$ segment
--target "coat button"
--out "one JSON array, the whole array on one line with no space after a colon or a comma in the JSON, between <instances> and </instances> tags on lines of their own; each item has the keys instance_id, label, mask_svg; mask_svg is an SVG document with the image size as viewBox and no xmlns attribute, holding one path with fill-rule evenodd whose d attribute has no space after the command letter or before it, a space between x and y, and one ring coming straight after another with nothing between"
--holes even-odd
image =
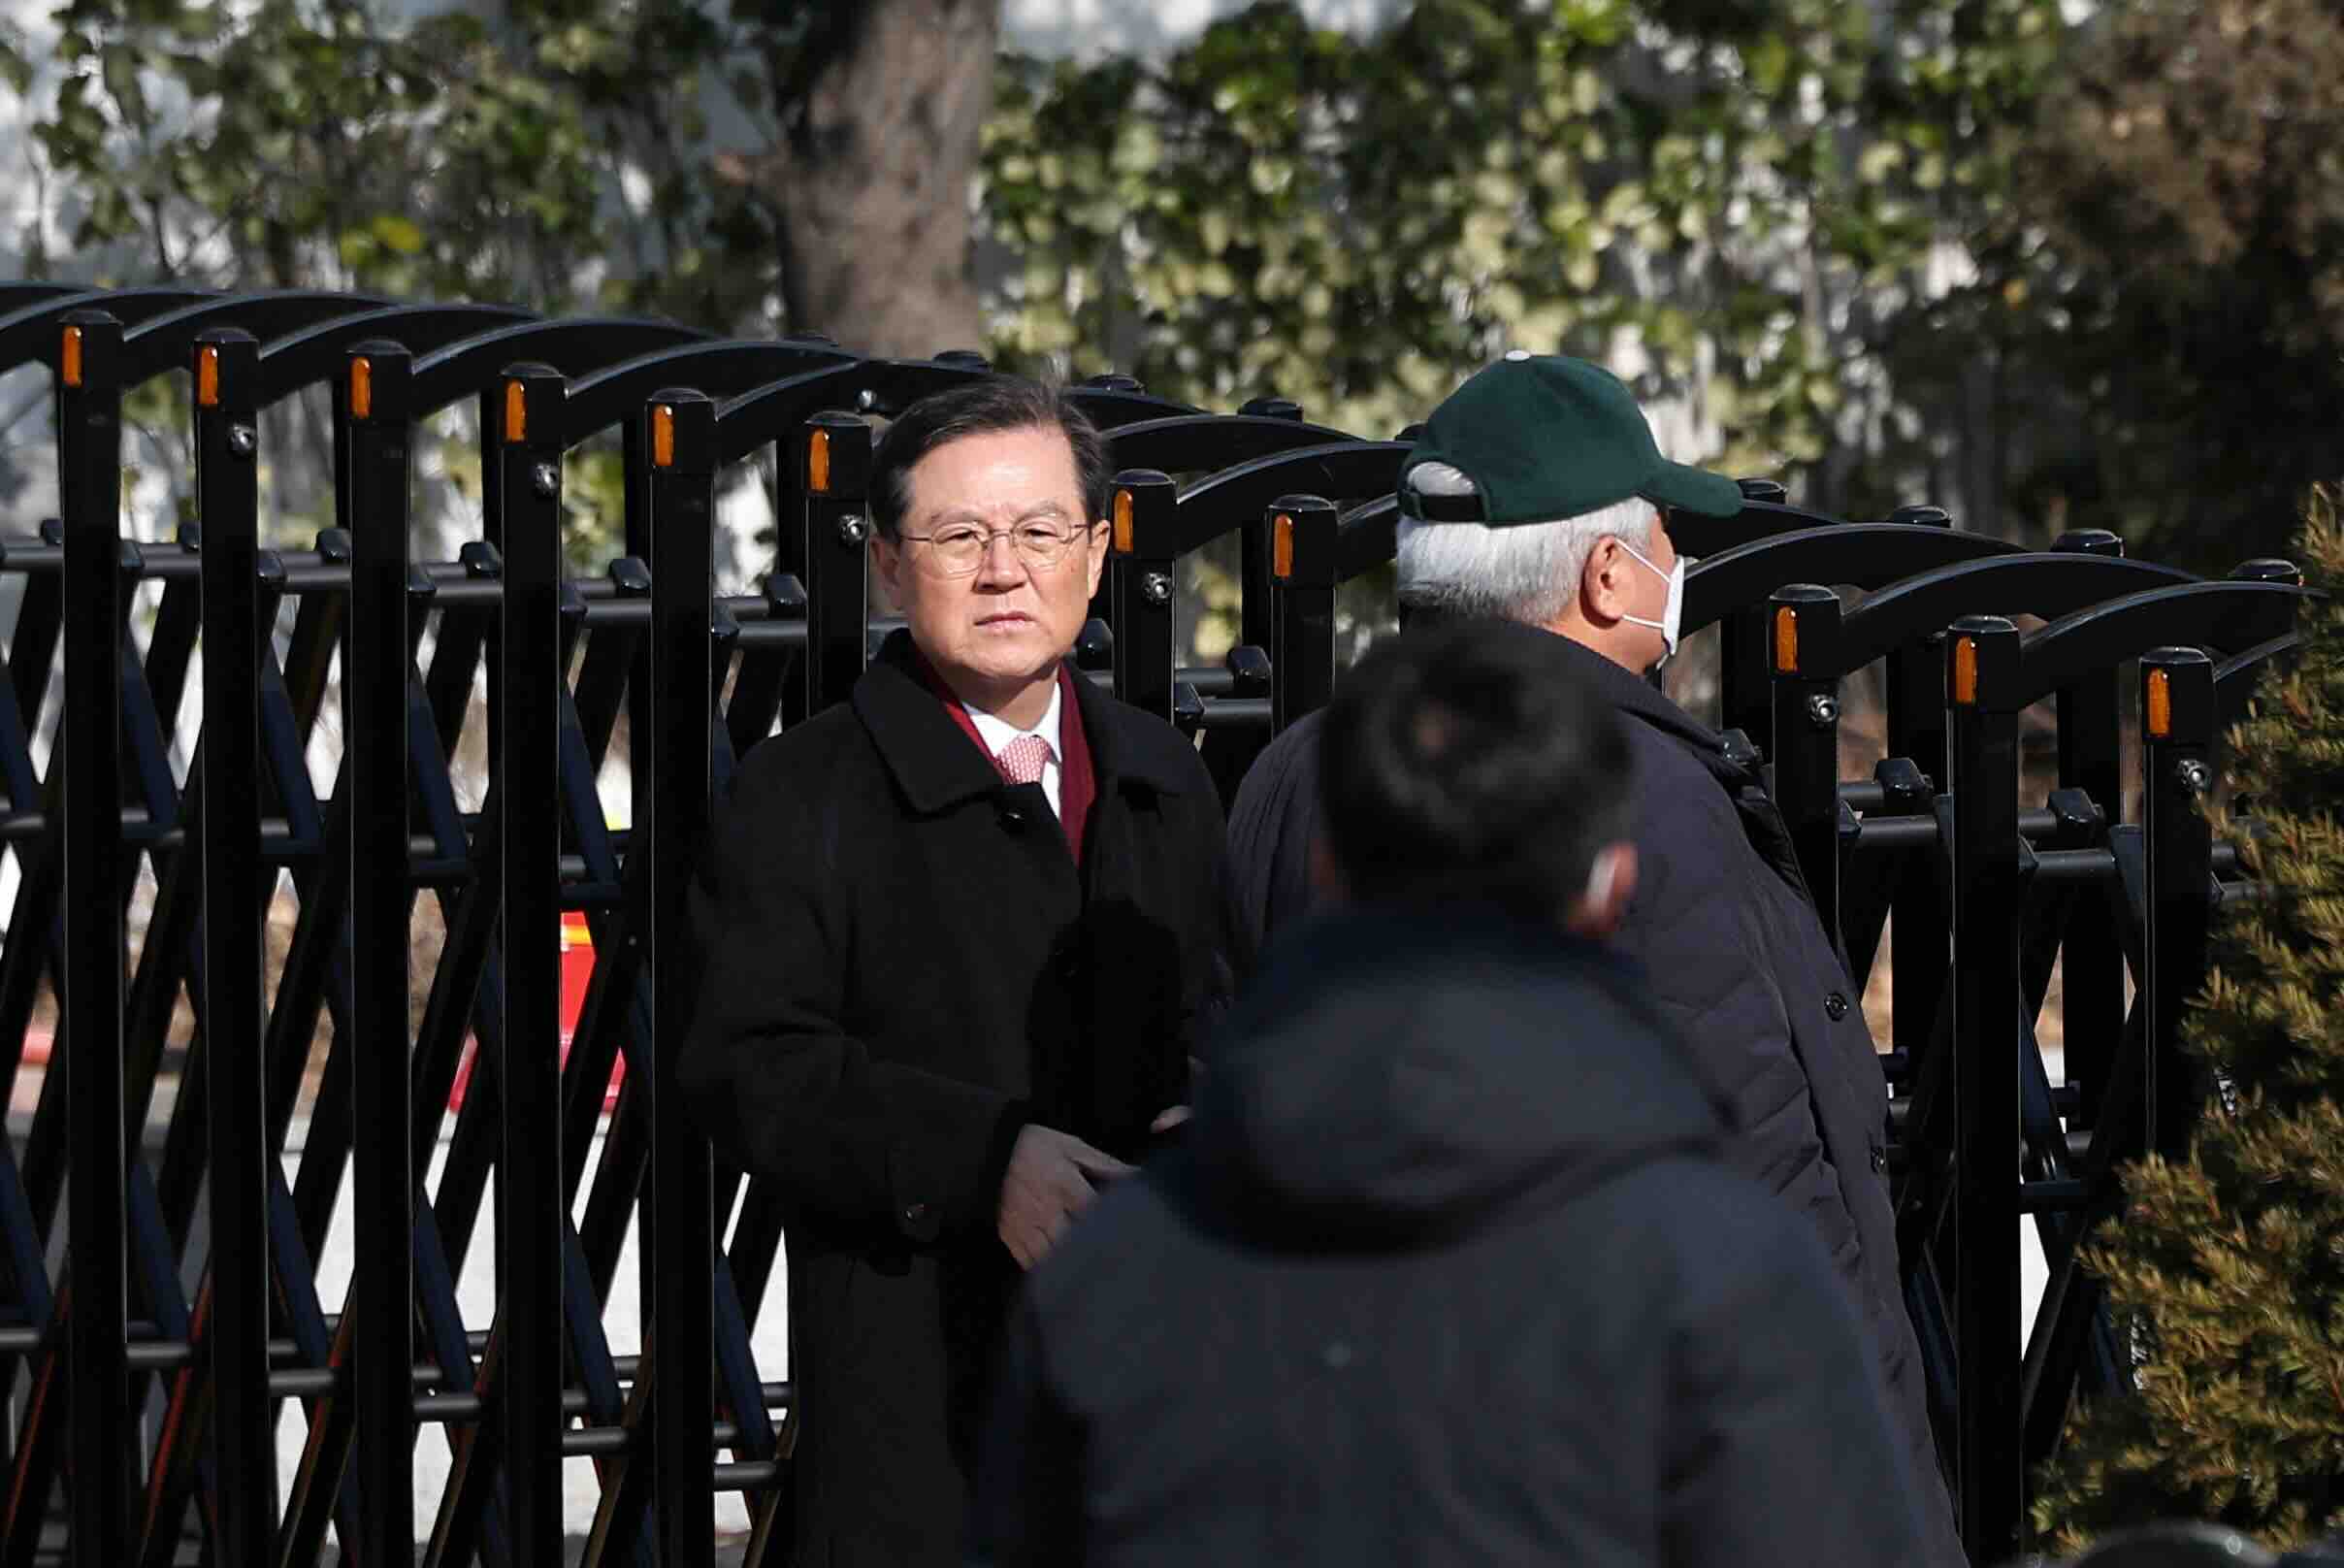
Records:
<instances>
[{"instance_id":1,"label":"coat button","mask_svg":"<svg viewBox=\"0 0 2344 1568\"><path fill-rule=\"evenodd\" d=\"M1886 1149L1874 1146L1870 1153L1871 1167L1874 1173L1884 1172L1887 1162Z\"/></svg>"},{"instance_id":2,"label":"coat button","mask_svg":"<svg viewBox=\"0 0 2344 1568\"><path fill-rule=\"evenodd\" d=\"M929 1212L928 1206L924 1202L914 1202L905 1206L901 1212L902 1219L907 1225L918 1225L926 1220Z\"/></svg>"},{"instance_id":3,"label":"coat button","mask_svg":"<svg viewBox=\"0 0 2344 1568\"><path fill-rule=\"evenodd\" d=\"M1848 999L1843 993L1834 991L1825 997L1824 1007L1828 1018L1836 1023L1845 1017L1849 1009Z\"/></svg>"},{"instance_id":4,"label":"coat button","mask_svg":"<svg viewBox=\"0 0 2344 1568\"><path fill-rule=\"evenodd\" d=\"M1025 808L1014 803L1004 803L1000 809L1000 818L1004 825L1013 828L1022 826L1026 819Z\"/></svg>"}]
</instances>

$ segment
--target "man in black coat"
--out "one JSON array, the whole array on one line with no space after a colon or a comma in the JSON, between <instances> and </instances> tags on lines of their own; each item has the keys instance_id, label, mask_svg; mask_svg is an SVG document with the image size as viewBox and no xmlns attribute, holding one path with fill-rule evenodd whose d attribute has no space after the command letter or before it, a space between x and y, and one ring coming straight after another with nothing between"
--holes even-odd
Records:
<instances>
[{"instance_id":1,"label":"man in black coat","mask_svg":"<svg viewBox=\"0 0 2344 1568\"><path fill-rule=\"evenodd\" d=\"M1348 907L1286 937L1217 1039L1186 1145L1108 1195L1027 1283L974 1511L974 1559L992 1564L1559 1563L1644 1568L1899 1568L1920 1557L1918 1518L1863 1336L1811 1226L1721 1162L1728 1124L1687 1050L1650 1006L1641 975L1598 945L1637 885L1638 849L1624 839L1632 772L1625 732L1556 640L1524 627L1481 621L1407 637L1370 654L1328 714L1321 736L1328 789L1318 872Z\"/></svg>"},{"instance_id":2,"label":"man in black coat","mask_svg":"<svg viewBox=\"0 0 2344 1568\"><path fill-rule=\"evenodd\" d=\"M1644 871L1612 944L1642 966L1650 1001L1693 1046L1702 1072L1725 1094L1739 1129L1726 1148L1731 1163L1811 1220L1871 1335L1891 1412L1923 1499L1931 1562L1963 1562L1928 1416L1917 1343L1904 1301L1885 1166L1887 1095L1856 989L1815 913L1780 819L1754 774L1726 758L1719 738L1643 678L1677 647L1683 570L1658 507L1730 516L1742 504L1730 480L1663 461L1629 391L1607 372L1579 360L1514 355L1479 373L1438 408L1402 468L1397 575L1404 613L1504 618L1548 631L1579 676L1625 718L1638 779L1629 833ZM1225 892L1231 959L1243 972L1264 936L1312 901L1294 860L1322 812L1315 769L1318 725L1307 719L1281 735L1248 772L1231 811Z\"/></svg>"},{"instance_id":3,"label":"man in black coat","mask_svg":"<svg viewBox=\"0 0 2344 1568\"><path fill-rule=\"evenodd\" d=\"M906 618L843 703L751 750L719 808L693 890L689 942L704 967L700 1009L682 1046L678 1079L720 1152L781 1195L788 1223L798 1562L922 1566L958 1560L968 1454L1015 1283L1187 1097L1188 1023L1206 1001L1214 970L1213 863L1221 839L1218 797L1197 753L1172 727L1106 697L1064 663L1102 570L1110 470L1099 436L1060 394L999 377L930 398L903 411L878 445L872 488L875 566Z\"/></svg>"}]
</instances>

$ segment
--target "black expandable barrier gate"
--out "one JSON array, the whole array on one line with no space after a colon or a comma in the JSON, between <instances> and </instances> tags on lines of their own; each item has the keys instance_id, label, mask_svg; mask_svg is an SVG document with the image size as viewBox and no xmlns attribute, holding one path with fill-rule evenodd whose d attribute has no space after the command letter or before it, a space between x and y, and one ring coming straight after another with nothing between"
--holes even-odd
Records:
<instances>
[{"instance_id":1,"label":"black expandable barrier gate","mask_svg":"<svg viewBox=\"0 0 2344 1568\"><path fill-rule=\"evenodd\" d=\"M657 1042L675 1038L691 1003L659 945L675 929L709 801L744 749L844 696L889 625L866 614L870 417L986 372L978 356L866 360L821 337L724 343L671 324L318 295L0 283L0 371L45 364L55 382L60 519L0 543L0 578L19 593L0 707L0 843L18 878L0 959L0 1078L35 1102L0 1158L0 1362L13 1395L0 1562L314 1564L332 1528L346 1561L524 1564L560 1560L563 1460L591 1459L601 1486L587 1562L710 1563L713 1491L745 1497L754 1563L783 1559L791 1388L758 1367L749 1336L783 1262L773 1197L717 1161L665 1083ZM1967 1541L1981 1563L2018 1547L2027 1467L2051 1450L2073 1393L2121 1388L2128 1368L2074 1248L2117 1197L2117 1162L2182 1144L2197 1097L2174 1040L2218 902L2252 896L2198 808L2216 777L2216 736L2265 664L2295 646L2295 569L2261 560L2222 582L2127 559L2114 535L2074 533L2040 554L1959 531L1934 506L1857 526L1796 510L1762 480L1742 518L1672 525L1688 555L1685 630L1719 626L1726 743L1760 765L1854 983L1827 1006L1856 1006L1893 919L1890 1150L1907 1288ZM1101 376L1076 391L1114 451L1113 561L1076 652L1081 669L1195 735L1225 791L1268 739L1336 687L1336 587L1391 559L1400 441L1354 439L1274 396L1211 414ZM122 535L121 400L168 370L192 376L198 525L161 543ZM335 522L304 549L263 548L257 526L262 410L319 384L332 392ZM478 408L484 526L453 562L408 558L411 448L417 421L461 402ZM598 579L569 577L561 546L565 452L615 427L625 452L624 554ZM756 592L717 595L712 539L719 474L763 451L776 456L779 542ZM1240 642L1217 667L1180 665L1181 560L1226 535L1239 539ZM1866 781L1839 778L1840 686L1884 660L1887 755ZM612 1354L603 1316L629 1225L641 1222L645 1330L639 1354ZM2021 798L2021 710L2054 704L2058 782L2040 804ZM581 913L598 957L565 1060L558 927ZM468 1321L454 1288L495 1186L496 1311ZM488 690L487 797L468 810L450 774L478 679ZM607 827L595 786L622 713L630 726L634 822ZM453 1466L430 1519L413 1515L414 1447L423 1423L444 1427ZM2064 978L2065 1083L2052 1085L2034 1032L2056 964ZM2021 1225L2034 1221L2051 1274L2032 1333L2021 1325ZM281 884L297 911L281 975L264 985L263 925ZM284 1156L320 1018L331 1042L291 1177ZM273 1435L283 1403L299 1403L307 1449L280 1498ZM447 934L429 973L409 972L415 899L432 899ZM167 1115L155 1105L181 991L196 1019ZM199 648L203 726L182 779L171 758ZM46 1070L27 1051L44 978L64 996ZM316 1262L337 1242L355 1258L347 1297L325 1299ZM156 889L133 966L125 932L142 865ZM2143 739L2128 819L2121 720L2134 711ZM443 1127L468 1035L480 1070ZM588 1159L620 1061L626 1068L589 1183ZM339 691L340 745L318 719ZM346 1170L349 1234L332 1233Z\"/></svg>"}]
</instances>

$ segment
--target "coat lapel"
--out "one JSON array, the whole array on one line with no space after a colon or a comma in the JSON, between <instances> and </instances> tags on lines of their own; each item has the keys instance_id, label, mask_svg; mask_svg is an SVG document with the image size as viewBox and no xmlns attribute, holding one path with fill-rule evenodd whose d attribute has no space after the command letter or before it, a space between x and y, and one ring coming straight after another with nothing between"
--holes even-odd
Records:
<instances>
[{"instance_id":1,"label":"coat lapel","mask_svg":"<svg viewBox=\"0 0 2344 1568\"><path fill-rule=\"evenodd\" d=\"M1158 794L1185 794L1193 784L1193 774L1182 768L1178 750L1189 744L1178 732L1120 701L1078 670L1072 682L1091 752L1099 801L1124 785L1135 785Z\"/></svg>"},{"instance_id":2,"label":"coat lapel","mask_svg":"<svg viewBox=\"0 0 2344 1568\"><path fill-rule=\"evenodd\" d=\"M907 631L893 632L853 690L850 700L908 806L919 815L933 815L971 799L990 797L1005 787L996 769L954 721L921 677ZM1098 804L1127 786L1164 795L1186 794L1194 778L1178 752L1188 744L1178 732L1136 711L1076 670L1071 682L1092 764Z\"/></svg>"},{"instance_id":3,"label":"coat lapel","mask_svg":"<svg viewBox=\"0 0 2344 1568\"><path fill-rule=\"evenodd\" d=\"M899 630L890 636L852 691L850 701L908 807L915 815L931 816L972 799L991 797L1006 787L998 770L929 691L915 666L909 634Z\"/></svg>"}]
</instances>

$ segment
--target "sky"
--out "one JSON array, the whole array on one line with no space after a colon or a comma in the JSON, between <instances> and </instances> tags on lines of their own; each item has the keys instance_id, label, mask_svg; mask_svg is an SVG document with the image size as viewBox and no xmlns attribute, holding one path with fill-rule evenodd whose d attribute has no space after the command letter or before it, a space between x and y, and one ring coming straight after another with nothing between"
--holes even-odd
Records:
<instances>
[{"instance_id":1,"label":"sky","mask_svg":"<svg viewBox=\"0 0 2344 1568\"><path fill-rule=\"evenodd\" d=\"M1046 55L1141 51L1175 47L1198 34L1209 22L1246 10L1253 0L1003 0L1003 41L1015 49ZM1318 24L1361 32L1388 20L1403 9L1404 0L1298 0L1306 17Z\"/></svg>"}]
</instances>

